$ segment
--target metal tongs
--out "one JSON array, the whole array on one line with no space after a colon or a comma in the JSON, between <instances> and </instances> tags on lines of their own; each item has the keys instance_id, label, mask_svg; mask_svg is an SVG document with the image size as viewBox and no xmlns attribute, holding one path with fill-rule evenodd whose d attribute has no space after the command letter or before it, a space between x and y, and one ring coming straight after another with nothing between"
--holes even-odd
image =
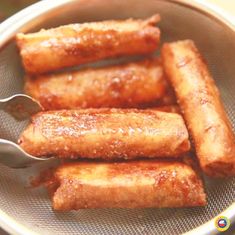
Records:
<instances>
[{"instance_id":1,"label":"metal tongs","mask_svg":"<svg viewBox=\"0 0 235 235\"><path fill-rule=\"evenodd\" d=\"M21 94L17 94L12 96L5 99L0 99L0 111L4 111L11 115L17 122L22 121L30 118L30 116L42 110L42 108L39 103L29 96ZM49 160L49 158L41 158L35 157L25 152L20 146L13 142L5 139L0 139L0 163L12 168L23 168L28 167L37 162L42 161Z\"/></svg>"}]
</instances>

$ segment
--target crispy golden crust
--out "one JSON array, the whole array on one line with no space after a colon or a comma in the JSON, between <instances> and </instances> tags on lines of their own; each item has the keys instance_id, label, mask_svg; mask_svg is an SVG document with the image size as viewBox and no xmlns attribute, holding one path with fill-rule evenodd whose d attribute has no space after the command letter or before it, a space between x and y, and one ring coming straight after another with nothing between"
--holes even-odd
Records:
<instances>
[{"instance_id":1,"label":"crispy golden crust","mask_svg":"<svg viewBox=\"0 0 235 235\"><path fill-rule=\"evenodd\" d=\"M126 208L165 207L181 207L204 206L206 203L206 195L205 195L202 182L198 176L191 167L183 163L158 161L144 161L139 161L112 163L105 163L79 162L61 165L55 170L53 179L49 182L50 190L53 188L52 199L54 209L63 211L83 209L84 208ZM54 181L54 186L52 187L52 181Z\"/></svg>"},{"instance_id":2,"label":"crispy golden crust","mask_svg":"<svg viewBox=\"0 0 235 235\"><path fill-rule=\"evenodd\" d=\"M25 69L28 73L35 74L43 73L71 66L78 65L89 62L95 61L106 58L128 55L143 54L152 53L158 46L160 38L160 30L154 26L159 20L159 15L155 15L147 20L136 20L132 19L116 21L112 20L99 22L79 24L73 24L47 30L42 30L36 33L26 34L18 33L16 38Z\"/></svg>"},{"instance_id":3,"label":"crispy golden crust","mask_svg":"<svg viewBox=\"0 0 235 235\"><path fill-rule=\"evenodd\" d=\"M218 177L223 176L231 176L235 175L235 148L234 135L230 124L222 103L220 97L219 92L209 72L207 67L193 42L189 40L172 43L168 43L163 46L162 53L163 60L166 72L175 90L178 101L195 144L196 152L200 162L200 164L204 172L210 176Z\"/></svg>"},{"instance_id":4,"label":"crispy golden crust","mask_svg":"<svg viewBox=\"0 0 235 235\"><path fill-rule=\"evenodd\" d=\"M177 105L177 102L175 94L173 89L168 82L167 80L166 83L167 88L165 92L164 96L159 99L158 100L143 104L140 104L137 108L141 109L158 108L165 106L172 106Z\"/></svg>"},{"instance_id":5,"label":"crispy golden crust","mask_svg":"<svg viewBox=\"0 0 235 235\"><path fill-rule=\"evenodd\" d=\"M81 157L92 158L115 159L120 158L131 159L139 157L177 157L190 149L190 144L188 138L188 133L181 115L173 113L160 112L152 110L120 109L86 109L82 110L68 110L43 112L36 115L32 118L32 122L22 134L19 140L20 146L27 152L35 156L55 156L63 158L77 158Z\"/></svg>"},{"instance_id":6,"label":"crispy golden crust","mask_svg":"<svg viewBox=\"0 0 235 235\"><path fill-rule=\"evenodd\" d=\"M111 66L100 68L93 68L70 72L60 73L62 74L42 75L35 77L26 76L25 92L39 101L45 110L73 109L80 108L90 108L111 107L132 108L141 105L159 101L164 99L168 89L167 83L165 78L160 60L157 58L152 59L146 59L142 61L129 63L121 65Z\"/></svg>"}]
</instances>

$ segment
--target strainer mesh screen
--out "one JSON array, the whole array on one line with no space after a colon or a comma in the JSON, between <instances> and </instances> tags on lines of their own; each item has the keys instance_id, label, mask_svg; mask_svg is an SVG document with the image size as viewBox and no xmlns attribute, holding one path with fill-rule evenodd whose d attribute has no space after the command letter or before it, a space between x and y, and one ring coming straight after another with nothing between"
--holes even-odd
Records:
<instances>
[{"instance_id":1,"label":"strainer mesh screen","mask_svg":"<svg viewBox=\"0 0 235 235\"><path fill-rule=\"evenodd\" d=\"M17 221L38 234L67 234L106 235L113 234L117 235L152 234L172 234L176 235L190 230L206 222L221 212L234 202L235 194L235 179L223 180L212 180L206 179L206 189L208 196L208 205L204 208L170 209L109 209L81 210L77 212L61 213L52 212L50 201L44 189L30 189L25 187L28 176L38 173L38 167L24 170L13 170L0 165L0 209ZM77 22L115 18L140 17L147 17L158 11L162 17L161 27L163 36L161 41L170 41L189 38L194 39L200 50L206 58L220 91L234 129L235 122L235 41L231 34L219 23L200 13L175 4L164 1L142 1L134 0L130 1L95 1L80 1L84 5L78 5L70 9L70 15L64 15L61 11L59 15L53 15L53 19L37 28L63 24L65 22ZM23 72L14 42L0 51L0 99L22 91L23 83ZM22 127L0 111L0 137L15 141Z\"/></svg>"}]
</instances>

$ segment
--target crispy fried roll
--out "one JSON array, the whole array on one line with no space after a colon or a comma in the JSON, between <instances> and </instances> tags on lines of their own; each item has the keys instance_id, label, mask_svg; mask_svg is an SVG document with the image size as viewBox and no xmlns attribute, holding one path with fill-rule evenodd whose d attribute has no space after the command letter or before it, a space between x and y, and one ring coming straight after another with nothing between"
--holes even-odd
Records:
<instances>
[{"instance_id":1,"label":"crispy fried roll","mask_svg":"<svg viewBox=\"0 0 235 235\"><path fill-rule=\"evenodd\" d=\"M78 157L92 158L115 159L120 158L131 159L139 157L176 157L188 151L190 147L188 137L188 133L181 115L174 113L169 113L152 110L110 109L90 109L86 110L73 110L51 111L39 113L34 116L31 123L22 134L19 140L20 146L27 152L35 156L56 156L62 158L80 158Z\"/></svg>"},{"instance_id":2,"label":"crispy fried roll","mask_svg":"<svg viewBox=\"0 0 235 235\"><path fill-rule=\"evenodd\" d=\"M36 33L26 34L18 33L16 38L25 69L28 73L35 74L43 73L71 66L79 65L85 63L107 58L127 55L131 55L152 53L158 46L160 38L160 30L155 25L160 19L159 15L155 15L150 18L145 20L127 19L129 20L113 20L89 23L67 25L52 29L46 30L42 30Z\"/></svg>"},{"instance_id":3,"label":"crispy fried roll","mask_svg":"<svg viewBox=\"0 0 235 235\"><path fill-rule=\"evenodd\" d=\"M138 62L124 64L122 65L110 66L102 68L93 68L59 74L46 75L42 75L35 77L26 77L25 90L26 93L37 99L46 110L86 108L115 107L119 108L135 107L152 102L164 100L168 90L168 85L165 78L160 60L156 58L154 59L148 59Z\"/></svg>"},{"instance_id":4,"label":"crispy fried roll","mask_svg":"<svg viewBox=\"0 0 235 235\"><path fill-rule=\"evenodd\" d=\"M222 103L221 101L219 92L209 72L207 67L193 42L189 40L165 44L162 50L162 56L166 72L175 90L178 101L192 136L195 143L196 152L203 170L210 176L230 176L235 175L235 146L234 135L230 124Z\"/></svg>"},{"instance_id":5,"label":"crispy fried roll","mask_svg":"<svg viewBox=\"0 0 235 235\"><path fill-rule=\"evenodd\" d=\"M154 160L148 161L137 161L113 163L81 162L71 163L62 165L57 168L54 173L54 177L50 181L49 192L53 191L52 195L53 209L58 210L67 211L88 208L136 208L155 207L159 208L164 207L181 207L204 206L206 203L206 196L204 192L202 181L191 167L183 163L158 161Z\"/></svg>"}]
</instances>

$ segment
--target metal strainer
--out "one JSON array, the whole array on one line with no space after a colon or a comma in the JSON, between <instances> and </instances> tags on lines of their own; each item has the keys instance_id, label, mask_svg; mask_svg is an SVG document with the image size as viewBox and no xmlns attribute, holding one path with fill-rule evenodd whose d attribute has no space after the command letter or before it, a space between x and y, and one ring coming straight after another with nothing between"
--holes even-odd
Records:
<instances>
[{"instance_id":1,"label":"metal strainer","mask_svg":"<svg viewBox=\"0 0 235 235\"><path fill-rule=\"evenodd\" d=\"M0 98L4 98L13 94L22 92L23 82L23 71L14 41L10 41L17 31L35 31L43 27L47 28L69 23L134 17L144 18L156 13L160 13L162 17L160 25L162 32L162 41L172 41L180 39L193 39L207 60L213 75L219 88L234 129L235 125L235 29L225 20L209 9L202 9L202 6L191 1L135 0L80 0L74 1L62 0L52 1L48 0L40 2L19 13L0 25ZM14 170L0 165L0 225L12 233L17 234L66 234L107 235L111 234L120 235L157 234L162 235L169 234L176 235L191 231L190 234L216 234L213 218L220 213L235 221L235 179L217 180L206 179L206 188L208 196L208 205L204 208L168 209L99 209L81 210L77 212L57 213L52 211L49 199L44 189L32 189L25 187L30 175L36 175L43 166L41 165L30 169ZM0 112L0 137L15 141L24 126L14 126L10 117L6 114Z\"/></svg>"}]
</instances>

